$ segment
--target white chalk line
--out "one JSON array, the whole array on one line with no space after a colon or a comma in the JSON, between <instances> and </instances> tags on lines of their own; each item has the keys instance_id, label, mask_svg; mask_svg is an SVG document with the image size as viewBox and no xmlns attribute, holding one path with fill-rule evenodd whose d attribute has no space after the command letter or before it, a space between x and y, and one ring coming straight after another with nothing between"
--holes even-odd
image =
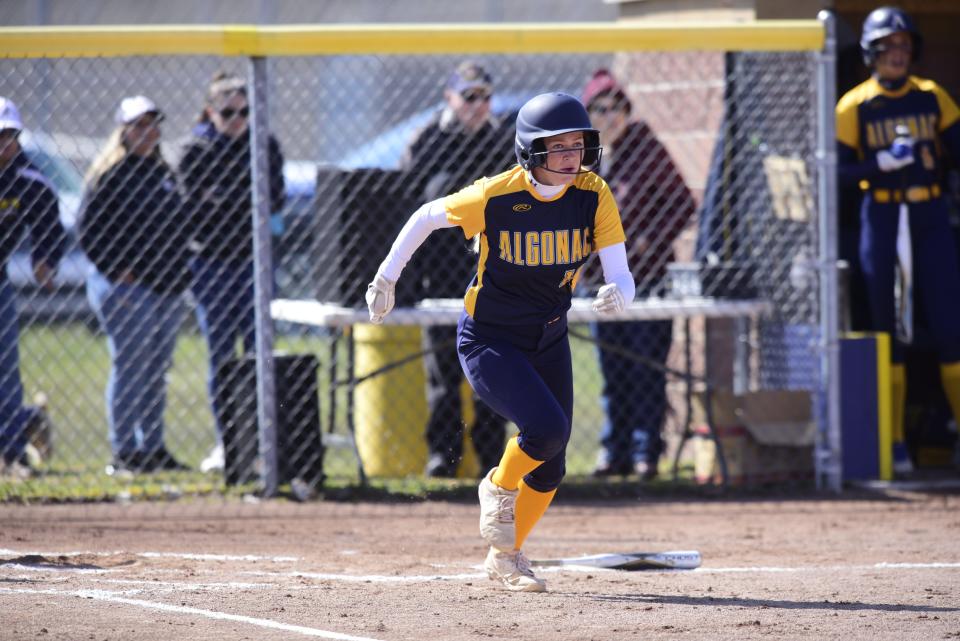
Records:
<instances>
[{"instance_id":1,"label":"white chalk line","mask_svg":"<svg viewBox=\"0 0 960 641\"><path fill-rule=\"evenodd\" d=\"M262 589L277 588L288 589L287 586L270 583L224 582L197 583L193 582L160 581L140 579L99 579L93 579L100 583L120 585L140 585L149 586L152 591L170 591L213 591L235 589Z\"/></svg>"},{"instance_id":2,"label":"white chalk line","mask_svg":"<svg viewBox=\"0 0 960 641\"><path fill-rule=\"evenodd\" d=\"M199 554L156 552L143 552L136 555L148 558L179 558L191 560L214 561L269 561L277 563L290 562L302 561L301 557L289 556L275 556L239 555L203 554Z\"/></svg>"},{"instance_id":3,"label":"white chalk line","mask_svg":"<svg viewBox=\"0 0 960 641\"><path fill-rule=\"evenodd\" d=\"M879 562L874 564L781 567L776 566L702 567L692 570L648 570L628 574L639 574L689 572L700 574L745 573L789 573L888 570L927 570L960 569L960 562L932 562L922 563L900 562ZM484 572L455 573L447 574L435 573L416 575L351 574L330 572L311 572L294 570L281 572L265 571L241 571L236 574L248 576L288 578L302 578L353 583L405 584L438 581L471 581L488 578ZM247 555L227 555L200 553L147 552L132 553L123 551L111 552L43 552L0 549L0 554L33 555L48 557L63 557L87 555L100 556L133 555L146 558L177 558L207 561L257 561L288 562L300 560L300 557ZM14 563L4 565L0 567L33 572L68 572L80 574L103 574L121 569L65 568ZM565 566L556 568L540 568L538 572L615 572L623 575L623 571L584 566ZM233 583L222 583L224 589L239 588L252 588L255 584ZM470 566L474 569L481 570L478 566Z\"/></svg>"},{"instance_id":4,"label":"white chalk line","mask_svg":"<svg viewBox=\"0 0 960 641\"><path fill-rule=\"evenodd\" d=\"M92 568L80 568L64 567L48 565L36 565L17 563L4 563L1 567L4 569L9 569L22 571L39 573L48 572L55 572L77 574L105 574L116 571L112 569Z\"/></svg>"},{"instance_id":5,"label":"white chalk line","mask_svg":"<svg viewBox=\"0 0 960 641\"><path fill-rule=\"evenodd\" d=\"M122 555L130 555L147 558L177 558L190 560L211 561L269 561L277 563L301 561L302 557L290 556L229 555L223 554L156 552L141 552L119 551L110 552L74 551L65 552L39 551L25 551L0 548L0 555L18 555L23 556L34 555L48 557L94 556L103 557Z\"/></svg>"},{"instance_id":6,"label":"white chalk line","mask_svg":"<svg viewBox=\"0 0 960 641\"><path fill-rule=\"evenodd\" d=\"M265 577L276 576L294 578L302 578L360 583L414 583L436 581L469 581L488 578L485 573L462 573L445 575L441 574L413 575L355 575L334 573L306 572L294 571L281 573L261 571L244 571L237 573L246 576L260 576Z\"/></svg>"},{"instance_id":7,"label":"white chalk line","mask_svg":"<svg viewBox=\"0 0 960 641\"><path fill-rule=\"evenodd\" d=\"M672 574L693 572L697 574L712 573L782 573L862 571L877 570L928 569L960 569L960 563L890 563L882 562L868 565L805 566L795 567L764 567L760 566L716 568L703 567L692 570L673 570L669 569L626 572L619 570L575 565L560 567L538 568L538 574L557 572L586 572L643 575L668 573ZM418 575L358 575L331 573L292 571L288 572L243 571L238 573L245 576L303 578L346 582L351 583L380 583L384 584L397 583L403 584L436 581L469 581L487 578L485 573L432 574Z\"/></svg>"},{"instance_id":8,"label":"white chalk line","mask_svg":"<svg viewBox=\"0 0 960 641\"><path fill-rule=\"evenodd\" d=\"M116 579L96 577L89 577L90 581L97 583L121 586L144 586L139 588L117 591L118 594L138 594L148 592L152 594L165 593L210 592L229 592L233 590L282 590L286 592L293 591L317 589L321 586L303 585L292 585L281 583L219 582L210 582L206 583L150 580L146 579ZM34 577L25 574L21 575L14 574L4 575L0 573L5 578L10 581L18 581L35 582ZM65 576L49 576L42 579L43 584L66 583L72 579ZM37 568L18 568L32 571L37 573ZM40 570L57 572L59 570L44 568Z\"/></svg>"},{"instance_id":9,"label":"white chalk line","mask_svg":"<svg viewBox=\"0 0 960 641\"><path fill-rule=\"evenodd\" d=\"M858 571L912 569L960 569L960 563L948 562L908 563L896 563L881 562L873 564L851 565L815 566L783 567L766 567L762 566L717 568L707 567L701 567L691 571L695 573L788 573L830 571Z\"/></svg>"},{"instance_id":10,"label":"white chalk line","mask_svg":"<svg viewBox=\"0 0 960 641\"><path fill-rule=\"evenodd\" d=\"M0 593L69 596L128 605L180 614L191 614L215 620L232 621L267 628L296 633L306 636L344 641L380 641L369 637L362 637L280 622L242 615L238 615L184 606L173 605L157 602L128 598L111 592L100 590L78 590L68 591L47 589L43 590L20 588L0 588Z\"/></svg>"}]
</instances>

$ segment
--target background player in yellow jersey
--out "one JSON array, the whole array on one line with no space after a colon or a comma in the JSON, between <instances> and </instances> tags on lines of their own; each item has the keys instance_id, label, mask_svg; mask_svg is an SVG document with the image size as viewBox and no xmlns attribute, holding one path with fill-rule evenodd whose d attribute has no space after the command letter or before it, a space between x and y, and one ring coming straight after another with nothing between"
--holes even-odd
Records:
<instances>
[{"instance_id":1,"label":"background player in yellow jersey","mask_svg":"<svg viewBox=\"0 0 960 641\"><path fill-rule=\"evenodd\" d=\"M894 467L898 473L910 472L911 464L904 442L904 410L906 394L903 337L909 338L910 319L900 316L900 326L908 331L897 331L898 315L895 303L896 266L900 255L901 273L912 277L901 282L902 296L911 297L914 289L920 293L917 303L922 306L941 362L941 380L956 421L960 423L960 268L942 190L944 152L960 162L960 111L952 98L935 82L908 74L910 65L921 52L923 39L906 13L893 7L880 7L866 17L860 44L865 62L872 70L872 77L845 94L837 105L838 168L841 180L859 184L862 190L860 254L870 303L872 328L894 336L891 371L894 427Z\"/></svg>"},{"instance_id":2,"label":"background player in yellow jersey","mask_svg":"<svg viewBox=\"0 0 960 641\"><path fill-rule=\"evenodd\" d=\"M563 92L536 95L521 108L516 121L515 151L519 166L490 178L483 178L457 193L425 204L413 214L396 239L365 294L372 322L378 323L393 308L395 283L412 255L433 230L460 226L466 238L479 237L478 269L465 293L465 308L458 325L457 350L464 373L481 400L518 426L519 435L510 440L498 466L490 470L479 486L481 535L490 546L484 565L490 578L515 591L544 591L546 582L535 576L521 548L529 532L546 511L565 472L565 451L572 425L573 379L566 315L581 268L593 251L599 252L605 282L592 305L597 312L619 312L635 295L635 285L626 260L625 239L617 206L607 184L590 170L600 165L599 136L581 102Z\"/></svg>"}]
</instances>

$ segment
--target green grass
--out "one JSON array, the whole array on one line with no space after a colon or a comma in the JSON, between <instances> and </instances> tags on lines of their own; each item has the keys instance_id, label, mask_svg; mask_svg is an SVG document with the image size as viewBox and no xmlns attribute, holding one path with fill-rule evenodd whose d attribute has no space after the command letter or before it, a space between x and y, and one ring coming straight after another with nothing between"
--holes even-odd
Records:
<instances>
[{"instance_id":1,"label":"green grass","mask_svg":"<svg viewBox=\"0 0 960 641\"><path fill-rule=\"evenodd\" d=\"M173 475L141 475L122 481L104 474L103 469L110 459L104 393L110 365L105 337L81 323L25 327L20 336L21 369L27 401L41 390L49 399L49 413L54 426L54 454L41 476L22 483L0 478L0 501L136 499L228 493L219 476L190 472ZM169 373L165 419L165 440L169 449L185 464L195 468L215 442L214 425L206 388L207 354L204 340L195 330L185 329L178 338L173 365ZM575 368L575 394L574 431L566 454L569 475L587 475L594 465L602 416L599 403L601 383L593 345L571 338ZM314 353L321 362L318 374L322 423L327 429L329 338L307 335L277 335L276 350L292 353ZM388 454L404 454L403 447L423 447L423 423L403 416L410 403L423 404L423 398L409 396L409 389L390 399L381 411L395 417L399 435L389 444L396 449ZM330 447L325 455L325 471L333 486L354 484L358 478L354 453L346 447ZM431 491L416 472L410 478L372 481L371 485L417 496ZM348 440L346 426L346 391L338 392L335 433ZM337 359L345 363L343 349ZM341 368L339 377L345 377L345 368ZM423 368L418 361L412 367Z\"/></svg>"},{"instance_id":2,"label":"green grass","mask_svg":"<svg viewBox=\"0 0 960 641\"><path fill-rule=\"evenodd\" d=\"M37 392L43 391L49 398L49 413L55 428L55 455L50 466L55 470L81 470L104 466L110 459L104 394L109 371L109 358L105 338L81 324L28 327L21 334L21 369L27 401ZM206 351L202 337L185 331L178 340L173 365L168 377L167 403L165 410L166 441L171 450L189 464L197 464L214 441L213 420L206 393Z\"/></svg>"}]
</instances>

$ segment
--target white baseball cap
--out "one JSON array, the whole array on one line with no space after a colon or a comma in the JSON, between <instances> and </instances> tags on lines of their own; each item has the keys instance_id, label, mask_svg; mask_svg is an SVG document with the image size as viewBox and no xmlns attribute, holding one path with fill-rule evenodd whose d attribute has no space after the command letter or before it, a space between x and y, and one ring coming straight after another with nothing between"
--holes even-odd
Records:
<instances>
[{"instance_id":1,"label":"white baseball cap","mask_svg":"<svg viewBox=\"0 0 960 641\"><path fill-rule=\"evenodd\" d=\"M158 115L162 115L154 102L145 96L139 95L125 98L120 102L115 115L115 121L119 124L126 125L135 121L146 114L151 113Z\"/></svg>"},{"instance_id":2,"label":"white baseball cap","mask_svg":"<svg viewBox=\"0 0 960 641\"><path fill-rule=\"evenodd\" d=\"M17 106L9 99L4 97L0 97L0 130L13 129L19 131L23 129L22 121Z\"/></svg>"}]
</instances>

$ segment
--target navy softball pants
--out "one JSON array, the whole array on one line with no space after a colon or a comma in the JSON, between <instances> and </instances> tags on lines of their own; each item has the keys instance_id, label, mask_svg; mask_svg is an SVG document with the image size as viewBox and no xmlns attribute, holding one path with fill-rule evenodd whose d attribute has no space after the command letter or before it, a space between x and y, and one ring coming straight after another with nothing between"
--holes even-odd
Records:
<instances>
[{"instance_id":1,"label":"navy softball pants","mask_svg":"<svg viewBox=\"0 0 960 641\"><path fill-rule=\"evenodd\" d=\"M528 487L541 492L548 492L558 487L565 473L565 451L571 433L573 405L573 373L565 312L561 313L554 321L535 326L504 326L478 322L464 312L459 321L457 346L460 363L469 382L481 400L502 416L516 424L519 430L518 445L529 457L545 462L524 478Z\"/></svg>"},{"instance_id":2,"label":"navy softball pants","mask_svg":"<svg viewBox=\"0 0 960 641\"><path fill-rule=\"evenodd\" d=\"M914 289L921 296L914 304L922 305L941 363L960 362L960 266L955 242L949 222L946 204L941 197L927 202L908 204L913 259ZM896 318L894 294L897 232L899 213L899 203L877 203L868 195L863 201L861 212L862 221L860 251L863 270L866 279L874 330L887 332L895 338ZM895 339L892 343L892 361L901 364L904 359L904 346Z\"/></svg>"}]
</instances>

